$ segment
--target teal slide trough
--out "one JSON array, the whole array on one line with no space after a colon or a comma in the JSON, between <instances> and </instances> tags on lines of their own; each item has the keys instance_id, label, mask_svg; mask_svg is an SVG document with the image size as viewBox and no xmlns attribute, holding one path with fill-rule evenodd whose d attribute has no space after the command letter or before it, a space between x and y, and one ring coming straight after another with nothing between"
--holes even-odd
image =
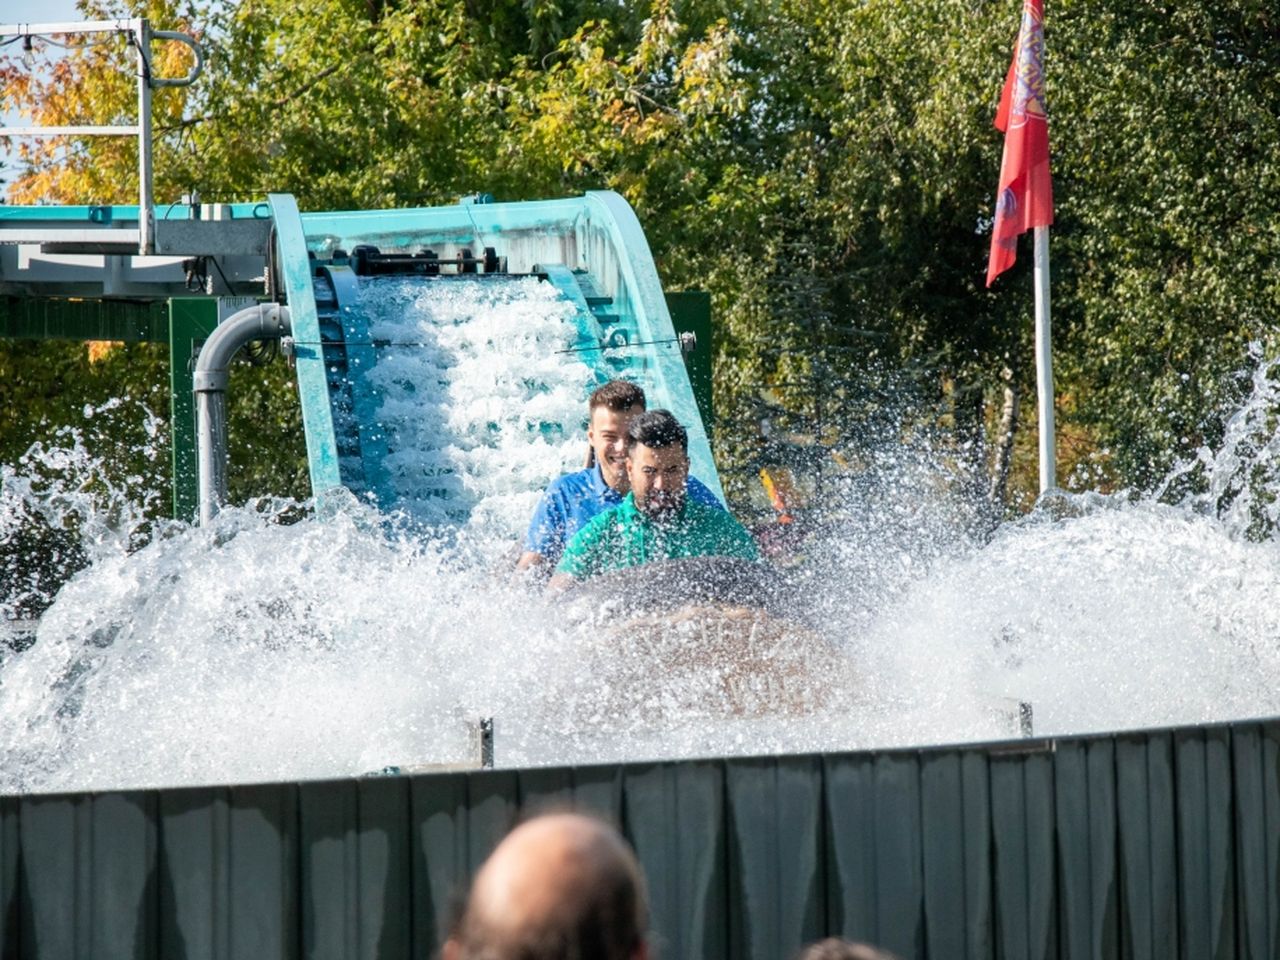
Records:
<instances>
[{"instance_id":1,"label":"teal slide trough","mask_svg":"<svg viewBox=\"0 0 1280 960\"><path fill-rule=\"evenodd\" d=\"M396 508L396 497L381 462L387 451L374 417L373 392L364 375L375 365L370 338L359 307L359 285L351 263L362 246L405 260L429 250L445 266L457 265L460 254L477 274L501 261L507 275L535 275L554 285L575 308L576 348L599 382L618 376L641 384L652 407L669 408L688 429L691 471L723 499L722 488L648 243L632 208L617 193L599 191L568 199L498 203L464 201L454 206L376 211L301 213L290 195L272 195L269 199L276 230L276 280L288 301L292 316L294 347L313 492L321 506L332 491L344 487L384 509Z\"/></svg>"}]
</instances>

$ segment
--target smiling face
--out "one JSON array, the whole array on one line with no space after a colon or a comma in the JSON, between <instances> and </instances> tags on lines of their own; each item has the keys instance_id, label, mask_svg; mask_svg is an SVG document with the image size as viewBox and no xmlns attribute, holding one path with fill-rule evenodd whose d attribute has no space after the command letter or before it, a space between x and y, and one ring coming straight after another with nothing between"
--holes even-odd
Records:
<instances>
[{"instance_id":1,"label":"smiling face","mask_svg":"<svg viewBox=\"0 0 1280 960\"><path fill-rule=\"evenodd\" d=\"M631 420L644 412L644 406L634 405L622 411L615 411L602 404L591 411L588 438L607 485L623 495L631 489L625 464L627 430Z\"/></svg>"},{"instance_id":2,"label":"smiling face","mask_svg":"<svg viewBox=\"0 0 1280 960\"><path fill-rule=\"evenodd\" d=\"M626 465L636 506L640 511L655 519L671 517L680 511L685 499L689 460L682 446L650 447L640 442L632 446Z\"/></svg>"}]
</instances>

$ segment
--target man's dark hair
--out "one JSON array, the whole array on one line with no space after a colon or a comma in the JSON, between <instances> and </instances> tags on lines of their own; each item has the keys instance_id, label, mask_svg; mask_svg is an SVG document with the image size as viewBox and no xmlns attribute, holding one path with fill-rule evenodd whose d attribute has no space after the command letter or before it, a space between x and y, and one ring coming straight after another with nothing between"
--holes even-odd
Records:
<instances>
[{"instance_id":1,"label":"man's dark hair","mask_svg":"<svg viewBox=\"0 0 1280 960\"><path fill-rule=\"evenodd\" d=\"M589 402L589 412L593 412L598 407L603 406L614 412L625 412L635 406L646 407L646 397L642 388L635 384L622 380L611 380L598 388L591 394Z\"/></svg>"},{"instance_id":2,"label":"man's dark hair","mask_svg":"<svg viewBox=\"0 0 1280 960\"><path fill-rule=\"evenodd\" d=\"M688 444L687 432L671 412L663 409L655 409L640 415L633 419L629 425L627 436L627 449L628 453L638 444L656 449L679 445L687 454Z\"/></svg>"}]
</instances>

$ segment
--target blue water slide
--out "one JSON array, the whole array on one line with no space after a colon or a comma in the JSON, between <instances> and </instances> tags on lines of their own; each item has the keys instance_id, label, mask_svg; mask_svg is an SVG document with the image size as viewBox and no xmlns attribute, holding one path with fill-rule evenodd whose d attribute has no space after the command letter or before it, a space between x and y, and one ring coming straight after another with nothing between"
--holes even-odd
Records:
<instances>
[{"instance_id":1,"label":"blue water slide","mask_svg":"<svg viewBox=\"0 0 1280 960\"><path fill-rule=\"evenodd\" d=\"M648 243L632 208L614 192L599 191L568 199L503 203L468 201L445 207L375 211L300 213L291 195L269 197L277 235L276 278L290 305L296 363L313 492L321 505L338 487L347 489L385 509L395 509L406 490L391 483L386 463L388 444L377 418L377 391L368 377L379 359L369 331L360 275L369 271L369 250L391 269L430 274L424 284L454 270L468 281L483 282L489 277L533 276L553 286L572 306L572 349L592 370L595 383L620 376L643 386L653 407L668 407L688 429L693 473L723 498L723 493Z\"/></svg>"}]
</instances>

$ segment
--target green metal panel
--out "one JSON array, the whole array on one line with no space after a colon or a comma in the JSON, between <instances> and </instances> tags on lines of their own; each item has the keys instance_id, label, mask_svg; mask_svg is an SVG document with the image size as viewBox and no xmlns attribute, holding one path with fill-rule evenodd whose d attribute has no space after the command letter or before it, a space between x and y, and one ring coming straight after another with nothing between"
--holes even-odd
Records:
<instances>
[{"instance_id":1,"label":"green metal panel","mask_svg":"<svg viewBox=\"0 0 1280 960\"><path fill-rule=\"evenodd\" d=\"M941 751L924 754L920 759L921 823L924 896L923 908L927 950L918 955L954 958L958 960L990 960L994 954L992 902L990 794L989 770L985 756L971 752Z\"/></svg>"},{"instance_id":2,"label":"green metal panel","mask_svg":"<svg viewBox=\"0 0 1280 960\"><path fill-rule=\"evenodd\" d=\"M144 793L106 794L94 798L90 805L90 855L89 906L91 918L88 955L92 957L130 956L145 960L156 956L155 924L156 878L155 796Z\"/></svg>"},{"instance_id":3,"label":"green metal panel","mask_svg":"<svg viewBox=\"0 0 1280 960\"><path fill-rule=\"evenodd\" d=\"M1135 735L1117 738L1120 886L1121 956L1144 960L1178 956L1176 868L1176 833L1174 815L1174 791L1171 738L1167 735Z\"/></svg>"},{"instance_id":4,"label":"green metal panel","mask_svg":"<svg viewBox=\"0 0 1280 960\"><path fill-rule=\"evenodd\" d=\"M621 824L623 808L623 777L621 768L605 766L592 767L537 768L521 771L518 778L519 804L523 816L545 811L579 810L599 816L614 824Z\"/></svg>"},{"instance_id":5,"label":"green metal panel","mask_svg":"<svg viewBox=\"0 0 1280 960\"><path fill-rule=\"evenodd\" d=\"M410 781L410 817L414 829L412 848L413 897L412 914L417 941L415 957L424 957L445 938L452 918L451 913L456 893L465 888L469 874L467 832L468 799L467 778L462 773L430 777L416 777Z\"/></svg>"},{"instance_id":6,"label":"green metal panel","mask_svg":"<svg viewBox=\"0 0 1280 960\"><path fill-rule=\"evenodd\" d=\"M0 958L381 958L430 957L447 931L452 907L480 863L519 815L553 807L595 810L623 826L649 876L657 951L664 957L784 959L805 941L838 933L878 941L909 960L1126 960L1139 957L1246 960L1277 957L1280 874L1280 722L1267 722L987 747L429 775L296 784L0 798Z\"/></svg>"},{"instance_id":7,"label":"green metal panel","mask_svg":"<svg viewBox=\"0 0 1280 960\"><path fill-rule=\"evenodd\" d=\"M831 860L828 877L831 925L846 937L878 943L905 956L920 956L924 949L924 879L923 874L920 769L914 754L888 754L881 756L829 760L826 772L826 797Z\"/></svg>"},{"instance_id":8,"label":"green metal panel","mask_svg":"<svg viewBox=\"0 0 1280 960\"><path fill-rule=\"evenodd\" d=\"M694 397L709 436L714 432L713 377L714 343L710 293L703 291L681 291L664 294L676 333L693 332L696 338L696 349L684 357L685 363Z\"/></svg>"},{"instance_id":9,"label":"green metal panel","mask_svg":"<svg viewBox=\"0 0 1280 960\"><path fill-rule=\"evenodd\" d=\"M611 823L618 824L622 823L623 803L623 769L619 767L600 766L575 768L573 779L573 798L575 807L603 817Z\"/></svg>"},{"instance_id":10,"label":"green metal panel","mask_svg":"<svg viewBox=\"0 0 1280 960\"><path fill-rule=\"evenodd\" d=\"M1273 725L1252 725L1234 728L1231 739L1235 790L1235 829L1237 833L1237 882L1239 910L1239 956L1251 958L1280 957L1280 729ZM1222 905L1213 919L1229 918L1230 885L1221 883ZM1230 941L1224 934L1209 957L1229 956Z\"/></svg>"},{"instance_id":11,"label":"green metal panel","mask_svg":"<svg viewBox=\"0 0 1280 960\"><path fill-rule=\"evenodd\" d=\"M995 921L997 934L996 956L1044 960L1057 956L1053 769L1050 745L1043 749L1031 749L993 755L990 762L992 835L994 852Z\"/></svg>"},{"instance_id":12,"label":"green metal panel","mask_svg":"<svg viewBox=\"0 0 1280 960\"><path fill-rule=\"evenodd\" d=\"M193 393L195 364L200 347L217 326L219 319L217 299L204 297L174 298L169 301L167 338L170 345L170 363L171 413L170 420L172 471L172 516L176 519L192 521L198 513L198 465L196 445L196 419Z\"/></svg>"},{"instance_id":13,"label":"green metal panel","mask_svg":"<svg viewBox=\"0 0 1280 960\"><path fill-rule=\"evenodd\" d=\"M156 928L157 958L182 957L192 960L250 960L264 956L286 960L298 957L298 896L297 785L193 788L155 791L159 860L157 875L159 920Z\"/></svg>"},{"instance_id":14,"label":"green metal panel","mask_svg":"<svg viewBox=\"0 0 1280 960\"><path fill-rule=\"evenodd\" d=\"M162 858L158 909L159 915L158 938L161 956L182 956L192 960L211 960L228 957L229 921L227 892L229 886L228 819L227 787L160 792L157 812Z\"/></svg>"},{"instance_id":15,"label":"green metal panel","mask_svg":"<svg viewBox=\"0 0 1280 960\"><path fill-rule=\"evenodd\" d=\"M287 960L300 956L299 903L300 846L298 825L299 789L296 785L232 787L229 802L228 896L229 900L229 957L242 960L258 957L277 957Z\"/></svg>"},{"instance_id":16,"label":"green metal panel","mask_svg":"<svg viewBox=\"0 0 1280 960\"><path fill-rule=\"evenodd\" d=\"M19 888L26 894L29 910L22 918L22 957L90 957L92 913L90 903L93 860L89 843L92 796L43 797L24 802L20 823L22 870L18 878Z\"/></svg>"},{"instance_id":17,"label":"green metal panel","mask_svg":"<svg viewBox=\"0 0 1280 960\"><path fill-rule=\"evenodd\" d=\"M1060 918L1062 933L1062 956L1067 960L1117 956L1119 944L1117 872L1115 747L1111 740L1094 740L1059 745L1054 758L1056 819L1058 836L1076 838L1074 843L1059 846Z\"/></svg>"},{"instance_id":18,"label":"green metal panel","mask_svg":"<svg viewBox=\"0 0 1280 960\"><path fill-rule=\"evenodd\" d=\"M1176 771L1176 815L1178 870L1178 909L1182 919L1178 931L1184 956L1215 958L1235 955L1235 927L1231 915L1231 904L1235 897L1232 825L1232 791L1230 731L1222 728L1177 732L1172 739Z\"/></svg>"},{"instance_id":19,"label":"green metal panel","mask_svg":"<svg viewBox=\"0 0 1280 960\"><path fill-rule=\"evenodd\" d=\"M514 771L487 771L468 775L466 871L468 877L472 875L516 822L518 817L518 777Z\"/></svg>"},{"instance_id":20,"label":"green metal panel","mask_svg":"<svg viewBox=\"0 0 1280 960\"><path fill-rule=\"evenodd\" d=\"M704 762L657 764L628 771L625 783L625 831L633 843L646 876L664 879L649 886L653 928L662 931L661 941L655 944L658 956L685 957L730 957L724 920L727 906L724 805L725 771L720 764ZM671 830L672 823L685 824L685 830Z\"/></svg>"},{"instance_id":21,"label":"green metal panel","mask_svg":"<svg viewBox=\"0 0 1280 960\"><path fill-rule=\"evenodd\" d=\"M574 770L570 768L541 768L522 772L519 778L519 803L522 810L534 813L545 811L554 812L576 808L574 793Z\"/></svg>"},{"instance_id":22,"label":"green metal panel","mask_svg":"<svg viewBox=\"0 0 1280 960\"><path fill-rule=\"evenodd\" d=\"M776 960L794 950L797 945L820 936L826 930L821 759L800 757L737 761L727 765L727 781L729 816L729 957Z\"/></svg>"},{"instance_id":23,"label":"green metal panel","mask_svg":"<svg viewBox=\"0 0 1280 960\"><path fill-rule=\"evenodd\" d=\"M302 955L309 958L362 957L361 927L363 899L359 880L360 844L356 782L302 784L299 793L300 854L301 858Z\"/></svg>"},{"instance_id":24,"label":"green metal panel","mask_svg":"<svg viewBox=\"0 0 1280 960\"><path fill-rule=\"evenodd\" d=\"M374 779L360 782L357 796L359 816L359 849L358 870L361 911L360 956L370 958L424 955L428 951L417 952L414 947L411 904L412 888L411 827L407 781L388 779Z\"/></svg>"},{"instance_id":25,"label":"green metal panel","mask_svg":"<svg viewBox=\"0 0 1280 960\"><path fill-rule=\"evenodd\" d=\"M20 897L21 846L19 838L19 822L20 800L12 797L0 798L0 957L18 957L21 951L23 921L27 915Z\"/></svg>"},{"instance_id":26,"label":"green metal panel","mask_svg":"<svg viewBox=\"0 0 1280 960\"><path fill-rule=\"evenodd\" d=\"M411 867L409 792L406 780L381 779L304 784L298 792L302 866L302 953L309 958L366 958L412 956Z\"/></svg>"},{"instance_id":27,"label":"green metal panel","mask_svg":"<svg viewBox=\"0 0 1280 960\"><path fill-rule=\"evenodd\" d=\"M161 301L91 300L6 296L0 298L0 338L57 339L139 342L165 342L168 334L168 322L165 304Z\"/></svg>"}]
</instances>

